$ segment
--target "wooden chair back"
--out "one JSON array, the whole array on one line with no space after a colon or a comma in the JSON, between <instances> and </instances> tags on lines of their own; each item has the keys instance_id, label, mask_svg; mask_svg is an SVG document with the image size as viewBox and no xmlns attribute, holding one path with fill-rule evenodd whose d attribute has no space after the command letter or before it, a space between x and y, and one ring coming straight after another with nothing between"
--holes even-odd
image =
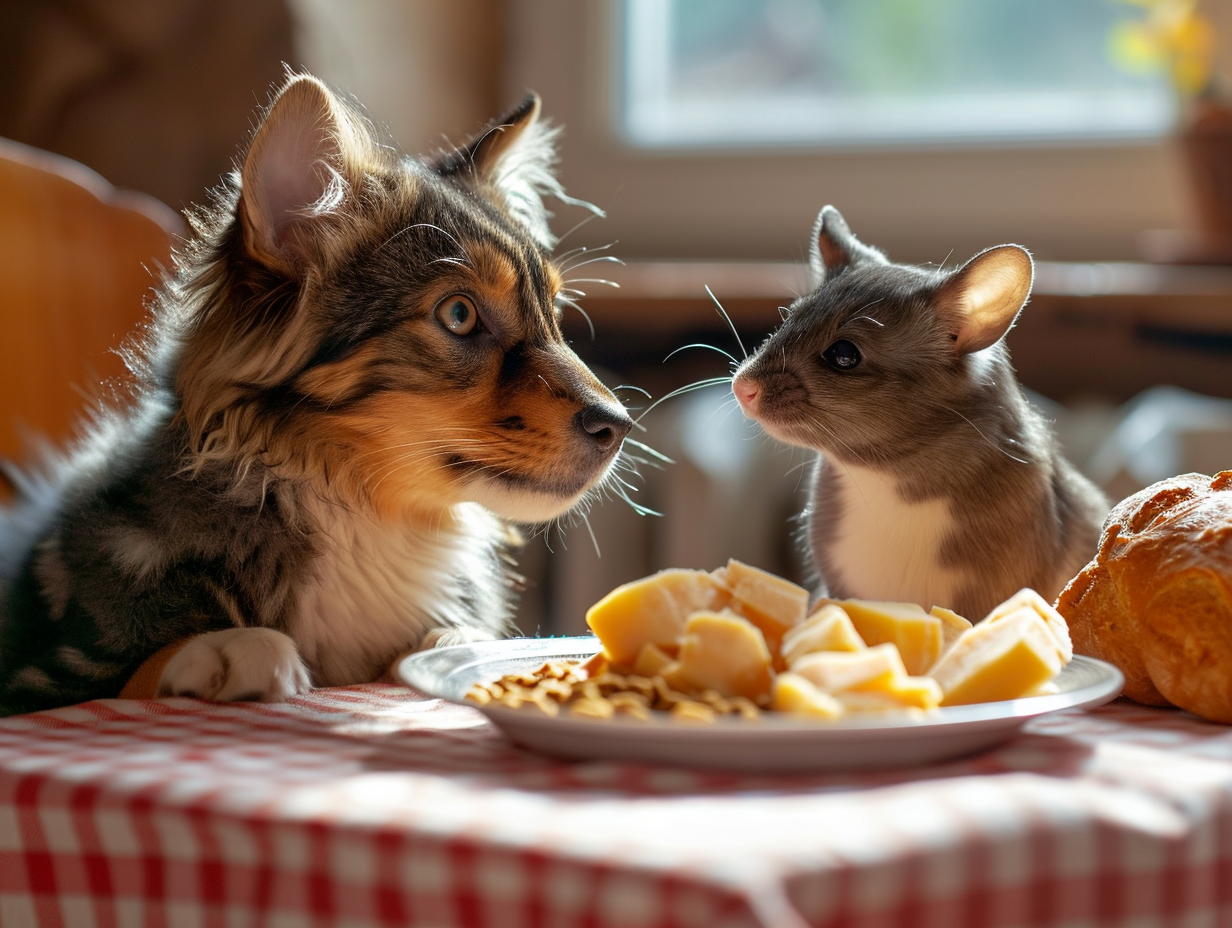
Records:
<instances>
[{"instance_id":1,"label":"wooden chair back","mask_svg":"<svg viewBox=\"0 0 1232 928\"><path fill-rule=\"evenodd\" d=\"M184 228L179 216L163 204L145 195L119 190L77 162L0 138L0 458L21 461L30 452L30 437L43 437L58 445L71 438L86 406L100 396L100 387L127 374L116 350L141 322L161 270L169 266L172 241Z\"/></svg>"}]
</instances>

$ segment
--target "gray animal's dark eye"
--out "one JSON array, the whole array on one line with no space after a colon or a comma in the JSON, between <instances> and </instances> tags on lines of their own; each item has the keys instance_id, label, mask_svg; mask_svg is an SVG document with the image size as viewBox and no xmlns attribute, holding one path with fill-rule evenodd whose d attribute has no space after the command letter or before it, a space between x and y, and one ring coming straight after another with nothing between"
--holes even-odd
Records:
<instances>
[{"instance_id":1,"label":"gray animal's dark eye","mask_svg":"<svg viewBox=\"0 0 1232 928\"><path fill-rule=\"evenodd\" d=\"M858 366L862 359L860 352L856 345L847 339L840 339L834 343L822 353L823 360L832 367L841 371L848 371Z\"/></svg>"}]
</instances>

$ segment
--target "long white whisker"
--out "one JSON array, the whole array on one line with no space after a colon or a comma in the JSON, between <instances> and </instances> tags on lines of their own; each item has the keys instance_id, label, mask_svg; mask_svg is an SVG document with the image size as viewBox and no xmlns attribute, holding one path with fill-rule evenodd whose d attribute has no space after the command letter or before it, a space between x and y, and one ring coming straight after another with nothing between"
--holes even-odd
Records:
<instances>
[{"instance_id":1,"label":"long white whisker","mask_svg":"<svg viewBox=\"0 0 1232 928\"><path fill-rule=\"evenodd\" d=\"M734 335L742 353L742 357L747 359L748 353L744 346L732 319L708 285L704 288L716 306L722 317L726 320Z\"/></svg>"},{"instance_id":2,"label":"long white whisker","mask_svg":"<svg viewBox=\"0 0 1232 928\"><path fill-rule=\"evenodd\" d=\"M980 437L991 447L1018 463L1026 465L1030 463L1029 461L1014 455L1005 449L999 446L991 440L969 419L957 410L943 404L940 404L942 408L958 416L975 430Z\"/></svg>"},{"instance_id":3,"label":"long white whisker","mask_svg":"<svg viewBox=\"0 0 1232 928\"><path fill-rule=\"evenodd\" d=\"M663 360L666 361L676 354L682 351L693 348L700 348L714 351L726 357L735 364L739 363L738 359L724 350L714 346L703 343L691 343L679 347L668 354Z\"/></svg>"},{"instance_id":4,"label":"long white whisker","mask_svg":"<svg viewBox=\"0 0 1232 928\"><path fill-rule=\"evenodd\" d=\"M697 390L717 385L730 384L731 377L717 377L695 382L671 391L645 408L637 418L634 424L639 424L646 415L660 404L675 397Z\"/></svg>"},{"instance_id":5,"label":"long white whisker","mask_svg":"<svg viewBox=\"0 0 1232 928\"><path fill-rule=\"evenodd\" d=\"M580 283L594 283L608 286L619 289L620 285L616 282L607 279L597 278L571 278L565 282L569 284Z\"/></svg>"},{"instance_id":6,"label":"long white whisker","mask_svg":"<svg viewBox=\"0 0 1232 928\"><path fill-rule=\"evenodd\" d=\"M592 341L596 338L596 331L591 317L579 304L572 299L558 294L556 300L558 304L572 308L582 315L588 325Z\"/></svg>"},{"instance_id":7,"label":"long white whisker","mask_svg":"<svg viewBox=\"0 0 1232 928\"><path fill-rule=\"evenodd\" d=\"M676 463L670 458L647 445L630 438L625 437L625 443L632 444L640 450L648 454L662 462L669 464Z\"/></svg>"}]
</instances>

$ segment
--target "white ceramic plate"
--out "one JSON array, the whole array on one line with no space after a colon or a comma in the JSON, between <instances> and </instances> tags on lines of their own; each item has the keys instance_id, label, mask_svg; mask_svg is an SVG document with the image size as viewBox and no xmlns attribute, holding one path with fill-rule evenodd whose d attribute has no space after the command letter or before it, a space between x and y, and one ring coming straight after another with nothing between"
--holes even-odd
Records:
<instances>
[{"instance_id":1,"label":"white ceramic plate","mask_svg":"<svg viewBox=\"0 0 1232 928\"><path fill-rule=\"evenodd\" d=\"M569 759L599 759L754 772L776 772L876 768L916 765L974 753L1010 739L1026 721L1050 712L1101 705L1121 692L1124 677L1114 666L1091 658L1076 656L1055 680L1059 693L1000 702L937 709L921 720L891 715L826 722L788 716L766 716L756 721L724 717L712 725L681 724L668 718L595 720L566 716L548 717L535 708L479 707L513 742L538 752ZM427 694L474 707L462 697L474 683L491 681L516 670L533 670L547 660L587 659L600 649L595 637L578 637L513 639L437 649L412 655L399 664L399 677L408 685Z\"/></svg>"}]
</instances>

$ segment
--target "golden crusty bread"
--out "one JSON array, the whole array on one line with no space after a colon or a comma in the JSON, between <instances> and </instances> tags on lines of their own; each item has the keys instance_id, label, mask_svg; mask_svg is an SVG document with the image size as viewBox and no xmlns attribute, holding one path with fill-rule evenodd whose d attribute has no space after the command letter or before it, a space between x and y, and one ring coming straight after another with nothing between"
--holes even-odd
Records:
<instances>
[{"instance_id":1,"label":"golden crusty bread","mask_svg":"<svg viewBox=\"0 0 1232 928\"><path fill-rule=\"evenodd\" d=\"M1174 705L1213 721L1232 724L1232 471L1224 471L1213 477L1190 473L1157 483L1118 503L1105 521L1098 555L1062 591L1056 607L1068 622L1075 651L1116 664L1126 677L1124 696L1148 705Z\"/></svg>"}]
</instances>

